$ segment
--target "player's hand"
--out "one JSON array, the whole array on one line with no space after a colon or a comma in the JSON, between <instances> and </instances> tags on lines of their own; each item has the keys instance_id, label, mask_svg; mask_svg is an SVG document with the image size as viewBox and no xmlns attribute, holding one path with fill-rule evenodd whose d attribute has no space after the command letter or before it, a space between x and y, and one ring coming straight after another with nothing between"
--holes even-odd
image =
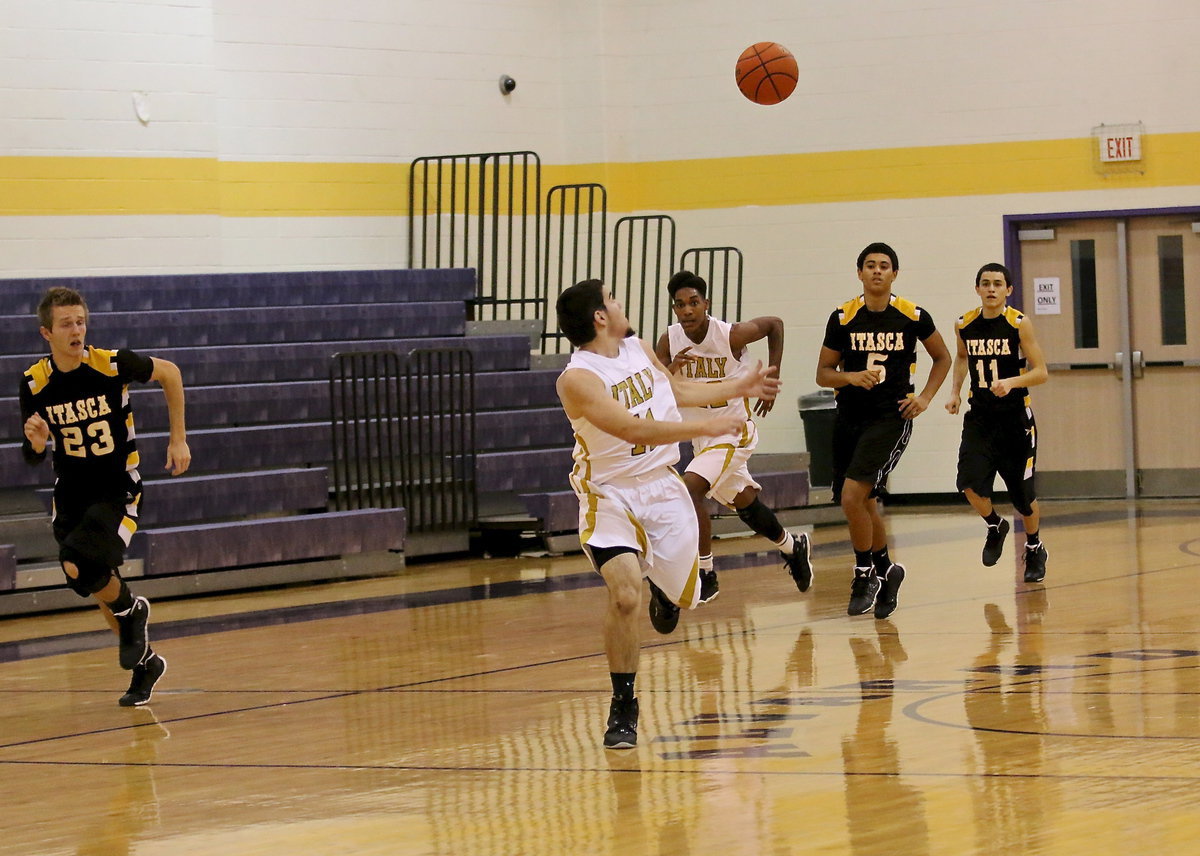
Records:
<instances>
[{"instance_id":1,"label":"player's hand","mask_svg":"<svg viewBox=\"0 0 1200 856\"><path fill-rule=\"evenodd\" d=\"M48 424L41 415L35 412L26 421L24 425L24 435L29 441L35 453L41 454L45 449L50 439L50 430Z\"/></svg>"},{"instance_id":2,"label":"player's hand","mask_svg":"<svg viewBox=\"0 0 1200 856\"><path fill-rule=\"evenodd\" d=\"M900 415L905 419L911 420L915 418L926 410L929 404L928 400L920 396L913 396L902 399L898 402Z\"/></svg>"},{"instance_id":3,"label":"player's hand","mask_svg":"<svg viewBox=\"0 0 1200 856\"><path fill-rule=\"evenodd\" d=\"M997 397L1001 398L1006 396L1010 392L1014 386L1013 379L1009 377L1004 379L999 379L993 382L990 387L990 391Z\"/></svg>"},{"instance_id":4,"label":"player's hand","mask_svg":"<svg viewBox=\"0 0 1200 856\"><path fill-rule=\"evenodd\" d=\"M753 410L754 414L761 417L766 416L773 408L776 399L765 399L761 398L756 401Z\"/></svg>"},{"instance_id":5,"label":"player's hand","mask_svg":"<svg viewBox=\"0 0 1200 856\"><path fill-rule=\"evenodd\" d=\"M190 465L191 459L190 449L185 441L169 442L165 469L173 476L178 476L186 472Z\"/></svg>"},{"instance_id":6,"label":"player's hand","mask_svg":"<svg viewBox=\"0 0 1200 856\"><path fill-rule=\"evenodd\" d=\"M848 378L851 385L867 389L871 389L881 381L880 370L876 369L848 373Z\"/></svg>"},{"instance_id":7,"label":"player's hand","mask_svg":"<svg viewBox=\"0 0 1200 856\"><path fill-rule=\"evenodd\" d=\"M671 361L666 367L671 374L675 374L686 364L695 362L696 358L687 353L691 350L691 346L687 346L672 357Z\"/></svg>"},{"instance_id":8,"label":"player's hand","mask_svg":"<svg viewBox=\"0 0 1200 856\"><path fill-rule=\"evenodd\" d=\"M764 366L760 359L754 369L744 375L737 388L739 394L747 398L757 398L772 401L776 398L783 385L778 377L778 368L774 366Z\"/></svg>"},{"instance_id":9,"label":"player's hand","mask_svg":"<svg viewBox=\"0 0 1200 856\"><path fill-rule=\"evenodd\" d=\"M958 414L960 409L961 403L960 396L954 395L949 399L945 405L945 409L949 414L954 415Z\"/></svg>"}]
</instances>

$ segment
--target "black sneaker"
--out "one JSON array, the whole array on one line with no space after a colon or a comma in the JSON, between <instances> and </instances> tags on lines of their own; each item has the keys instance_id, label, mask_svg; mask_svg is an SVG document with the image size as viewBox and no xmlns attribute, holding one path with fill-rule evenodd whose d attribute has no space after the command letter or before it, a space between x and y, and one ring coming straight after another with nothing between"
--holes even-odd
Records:
<instances>
[{"instance_id":1,"label":"black sneaker","mask_svg":"<svg viewBox=\"0 0 1200 856\"><path fill-rule=\"evenodd\" d=\"M1040 582L1044 580L1046 573L1046 564L1048 557L1048 551L1044 544L1039 543L1036 548L1031 549L1027 544L1025 551L1025 561L1024 582Z\"/></svg>"},{"instance_id":2,"label":"black sneaker","mask_svg":"<svg viewBox=\"0 0 1200 856\"><path fill-rule=\"evenodd\" d=\"M132 677L130 685L127 691L119 700L119 705L125 707L134 707L144 705L150 700L154 687L166 670L166 660L158 654L153 654L145 662L134 667L132 671Z\"/></svg>"},{"instance_id":3,"label":"black sneaker","mask_svg":"<svg viewBox=\"0 0 1200 856\"><path fill-rule=\"evenodd\" d=\"M856 568L847 613L851 615L860 615L871 611L881 586L881 581L874 573L872 568Z\"/></svg>"},{"instance_id":4,"label":"black sneaker","mask_svg":"<svg viewBox=\"0 0 1200 856\"><path fill-rule=\"evenodd\" d=\"M1007 519L1001 518L1000 524L994 526L988 525L986 538L982 553L982 563L989 567L994 566L999 560L1002 554L1006 537L1011 529Z\"/></svg>"},{"instance_id":5,"label":"black sneaker","mask_svg":"<svg viewBox=\"0 0 1200 856\"><path fill-rule=\"evenodd\" d=\"M805 532L794 536L794 545L791 554L784 556L785 565L801 594L809 590L813 580L813 573L810 556L811 552L809 535Z\"/></svg>"},{"instance_id":6,"label":"black sneaker","mask_svg":"<svg viewBox=\"0 0 1200 856\"><path fill-rule=\"evenodd\" d=\"M700 569L700 594L699 603L706 603L714 599L719 593L719 584L716 571L712 569Z\"/></svg>"},{"instance_id":7,"label":"black sneaker","mask_svg":"<svg viewBox=\"0 0 1200 856\"><path fill-rule=\"evenodd\" d=\"M884 576L874 606L874 616L878 619L884 619L891 615L897 607L898 591L905 577L905 568L899 564L893 562Z\"/></svg>"},{"instance_id":8,"label":"black sneaker","mask_svg":"<svg viewBox=\"0 0 1200 856\"><path fill-rule=\"evenodd\" d=\"M680 610L678 606L670 602L660 589L652 582L650 582L649 618L654 628L658 633L666 635L672 633L678 624Z\"/></svg>"},{"instance_id":9,"label":"black sneaker","mask_svg":"<svg viewBox=\"0 0 1200 856\"><path fill-rule=\"evenodd\" d=\"M624 699L613 697L611 701L606 733L604 739L604 747L610 749L625 749L637 747L637 727L639 712L639 706L636 698Z\"/></svg>"},{"instance_id":10,"label":"black sneaker","mask_svg":"<svg viewBox=\"0 0 1200 856\"><path fill-rule=\"evenodd\" d=\"M131 670L145 659L149 648L147 627L150 608L148 601L143 597L135 597L131 608L124 615L117 616L119 639L119 661L122 669Z\"/></svg>"}]
</instances>

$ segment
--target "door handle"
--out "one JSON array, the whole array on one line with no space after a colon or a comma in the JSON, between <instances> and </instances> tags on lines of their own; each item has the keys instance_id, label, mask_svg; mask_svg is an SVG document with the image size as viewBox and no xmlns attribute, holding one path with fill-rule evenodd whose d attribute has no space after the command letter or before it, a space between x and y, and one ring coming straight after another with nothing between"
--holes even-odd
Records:
<instances>
[{"instance_id":1,"label":"door handle","mask_svg":"<svg viewBox=\"0 0 1200 856\"><path fill-rule=\"evenodd\" d=\"M1142 350L1131 350L1131 377L1134 379L1139 379L1143 377L1146 364ZM1116 373L1119 378L1123 376L1123 372L1124 352L1115 352L1113 367Z\"/></svg>"}]
</instances>

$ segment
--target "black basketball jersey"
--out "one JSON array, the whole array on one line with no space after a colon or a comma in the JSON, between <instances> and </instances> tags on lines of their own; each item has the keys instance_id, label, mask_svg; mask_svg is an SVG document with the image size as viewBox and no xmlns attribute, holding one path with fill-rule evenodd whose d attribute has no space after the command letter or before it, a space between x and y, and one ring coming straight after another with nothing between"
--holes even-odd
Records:
<instances>
[{"instance_id":1,"label":"black basketball jersey","mask_svg":"<svg viewBox=\"0 0 1200 856\"><path fill-rule=\"evenodd\" d=\"M836 404L844 412L858 415L881 414L897 414L900 400L914 393L913 376L916 369L916 343L926 339L935 332L935 325L929 313L911 302L892 294L888 307L880 312L872 312L865 308L865 298L861 295L834 310L827 323L823 346L842 354L841 369L847 373L873 369L882 370L882 380L870 390L850 385L842 387L836 391Z\"/></svg>"},{"instance_id":2,"label":"black basketball jersey","mask_svg":"<svg viewBox=\"0 0 1200 856\"><path fill-rule=\"evenodd\" d=\"M58 370L51 357L42 358L24 373L19 390L22 424L36 411L49 425L53 447L53 463L58 485L98 496L127 491L139 481L136 436L128 391L129 381L148 382L153 374L153 359L129 350L104 350L89 346L79 367L68 372ZM27 439L23 445L31 456Z\"/></svg>"},{"instance_id":3,"label":"black basketball jersey","mask_svg":"<svg viewBox=\"0 0 1200 856\"><path fill-rule=\"evenodd\" d=\"M1020 376L1025 367L1025 359L1020 350L1020 325L1025 315L1015 308L1006 306L1004 311L995 318L984 318L981 307L974 308L959 318L956 325L967 352L969 383L968 399L972 408L983 410L1013 410L1029 406L1028 394L1025 388L1016 388L1000 399L991 392L990 386L996 380Z\"/></svg>"}]
</instances>

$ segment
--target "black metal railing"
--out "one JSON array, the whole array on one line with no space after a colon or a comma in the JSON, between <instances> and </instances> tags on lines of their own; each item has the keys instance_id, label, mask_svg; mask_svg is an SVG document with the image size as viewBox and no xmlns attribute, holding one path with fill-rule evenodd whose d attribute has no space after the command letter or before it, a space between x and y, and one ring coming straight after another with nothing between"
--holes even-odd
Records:
<instances>
[{"instance_id":1,"label":"black metal railing","mask_svg":"<svg viewBox=\"0 0 1200 856\"><path fill-rule=\"evenodd\" d=\"M540 241L541 170L538 154L528 151L426 156L414 159L409 166L409 268L476 268L478 280L474 314L477 320L539 318L541 254Z\"/></svg>"},{"instance_id":2,"label":"black metal railing","mask_svg":"<svg viewBox=\"0 0 1200 856\"><path fill-rule=\"evenodd\" d=\"M570 350L570 345L556 326L554 306L558 295L562 290L578 281L593 278L604 279L607 244L607 193L602 185L594 183L556 185L547 191L546 211L545 258L542 280L546 288L540 311L546 325L542 339L542 353L561 353Z\"/></svg>"},{"instance_id":3,"label":"black metal railing","mask_svg":"<svg viewBox=\"0 0 1200 856\"><path fill-rule=\"evenodd\" d=\"M621 218L615 223L613 265L608 284L614 296L623 303L628 318L639 336L652 344L671 322L670 304L664 288L673 272L675 253L675 222L669 215L635 215Z\"/></svg>"},{"instance_id":4,"label":"black metal railing","mask_svg":"<svg viewBox=\"0 0 1200 856\"><path fill-rule=\"evenodd\" d=\"M723 320L742 321L743 267L743 257L741 251L733 247L688 248L681 254L680 269L689 270L706 280L708 287L708 296L711 314Z\"/></svg>"},{"instance_id":5,"label":"black metal railing","mask_svg":"<svg viewBox=\"0 0 1200 856\"><path fill-rule=\"evenodd\" d=\"M410 533L467 529L476 519L475 458L476 452L473 354L467 349L416 349L403 358L393 351L342 352L332 357L330 373L331 420L333 453L333 504L338 509L379 508L406 508Z\"/></svg>"},{"instance_id":6,"label":"black metal railing","mask_svg":"<svg viewBox=\"0 0 1200 856\"><path fill-rule=\"evenodd\" d=\"M623 305L638 334L652 343L673 320L664 287L676 269L691 269L707 280L714 314L737 321L742 313L742 253L731 246L686 249L675 268L675 221L668 215L624 216L614 223L612 265L608 268L607 193L597 182L553 186L546 193L543 224L540 160L532 150L418 157L411 163L409 181L409 267L477 269L477 293L471 310L474 320L538 319L544 323L540 353L562 353L571 349L554 322L554 304L558 294L569 285L586 278L603 278Z\"/></svg>"}]
</instances>

